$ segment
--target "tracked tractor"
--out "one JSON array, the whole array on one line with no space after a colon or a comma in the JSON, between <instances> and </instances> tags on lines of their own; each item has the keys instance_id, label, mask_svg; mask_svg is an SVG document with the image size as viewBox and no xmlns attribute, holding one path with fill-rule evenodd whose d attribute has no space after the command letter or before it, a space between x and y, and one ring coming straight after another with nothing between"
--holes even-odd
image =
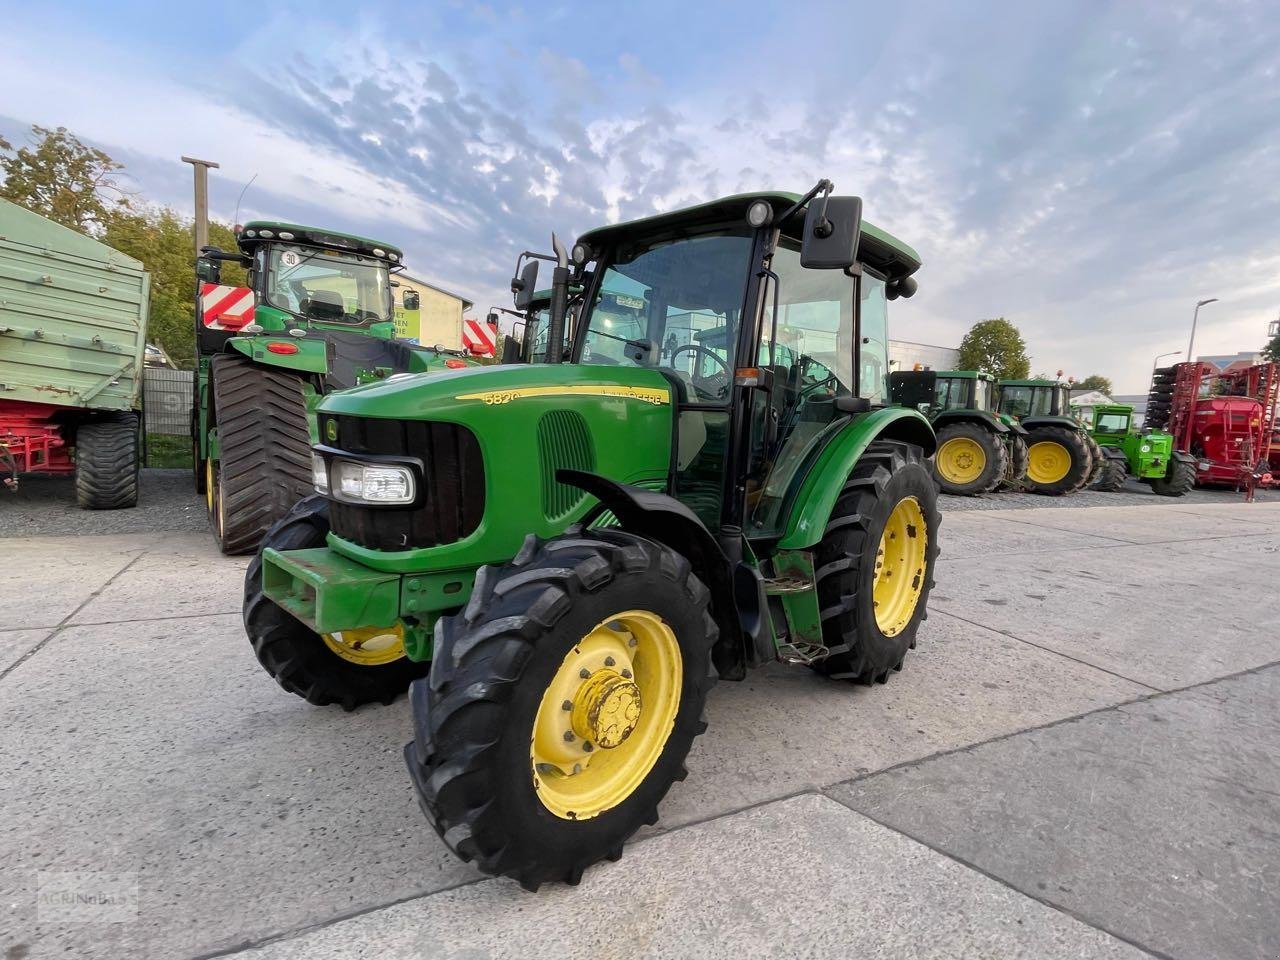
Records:
<instances>
[{"instance_id":1,"label":"tracked tractor","mask_svg":"<svg viewBox=\"0 0 1280 960\"><path fill-rule=\"evenodd\" d=\"M1133 406L1120 404L1101 404L1093 406L1090 433L1104 455L1104 467L1093 488L1112 493L1123 488L1126 479L1131 476L1151 486L1154 492L1163 496L1179 497L1193 488L1197 464L1194 457L1174 449L1174 437L1165 430L1146 428L1140 432L1133 426Z\"/></svg>"},{"instance_id":2,"label":"tracked tractor","mask_svg":"<svg viewBox=\"0 0 1280 960\"><path fill-rule=\"evenodd\" d=\"M403 256L397 248L375 240L294 224L252 221L239 231L235 253L206 247L197 261L199 289L195 326L197 369L191 429L195 486L205 497L211 527L222 552L234 555L254 551L266 530L312 489L311 446L321 439L312 431L314 405L326 393L397 373L425 372L473 365L463 352L415 345L394 339L393 292ZM230 261L247 269L248 287L221 284L221 264ZM404 290L401 300L408 311L418 309L418 293Z\"/></svg>"},{"instance_id":3,"label":"tracked tractor","mask_svg":"<svg viewBox=\"0 0 1280 960\"><path fill-rule=\"evenodd\" d=\"M994 409L995 377L976 371L894 371L890 376L891 394L895 403L918 409L930 419L936 432L938 447L932 465L935 478L942 492L954 495L975 495L992 491L1000 487L1019 488L1025 476L1028 462L1027 431L1013 418Z\"/></svg>"},{"instance_id":4,"label":"tracked tractor","mask_svg":"<svg viewBox=\"0 0 1280 960\"><path fill-rule=\"evenodd\" d=\"M625 839L648 822L683 767L715 678L741 680L752 667L777 660L807 666L835 680L882 683L903 664L925 615L938 547L937 492L927 469L935 434L920 412L887 404L887 302L914 292L918 257L908 245L862 220L860 199L833 196L823 180L806 194L754 193L587 232L554 268L546 363L496 366L372 384L328 396L317 407L321 439L313 451L317 490L274 528L247 574L244 623L260 660L285 689L320 704L389 701L409 685L415 736L404 753L422 809L449 848L487 873L511 876L530 889L550 880L576 882L590 863L620 857ZM570 283L585 291L567 362L559 363Z\"/></svg>"},{"instance_id":5,"label":"tracked tractor","mask_svg":"<svg viewBox=\"0 0 1280 960\"><path fill-rule=\"evenodd\" d=\"M998 411L1019 423L1027 431L1028 461L1024 484L1029 492L1056 496L1075 492L1097 479L1103 464L1103 454L1080 422L1071 415L1069 403L1069 385L1063 381L1043 379L1015 380L999 380Z\"/></svg>"}]
</instances>

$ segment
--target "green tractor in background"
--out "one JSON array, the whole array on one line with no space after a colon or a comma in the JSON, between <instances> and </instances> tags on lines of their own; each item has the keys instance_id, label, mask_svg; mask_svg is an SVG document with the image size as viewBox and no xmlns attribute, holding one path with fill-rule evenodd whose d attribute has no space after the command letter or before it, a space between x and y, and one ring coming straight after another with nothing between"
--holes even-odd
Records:
<instances>
[{"instance_id":1,"label":"green tractor in background","mask_svg":"<svg viewBox=\"0 0 1280 960\"><path fill-rule=\"evenodd\" d=\"M1038 379L1008 380L998 382L998 411L1020 424L1027 433L1028 461L1024 484L1029 492L1055 496L1072 493L1092 483L1100 474L1104 460L1102 452L1081 423L1071 415L1069 384L1058 380Z\"/></svg>"},{"instance_id":2,"label":"green tractor in background","mask_svg":"<svg viewBox=\"0 0 1280 960\"><path fill-rule=\"evenodd\" d=\"M920 410L930 419L937 435L937 449L933 461L933 472L942 492L954 495L977 495L1001 488L1019 488L1028 467L1027 431L1013 418L995 410L995 379L992 375L976 371L894 371L890 376L892 402Z\"/></svg>"},{"instance_id":3,"label":"green tractor in background","mask_svg":"<svg viewBox=\"0 0 1280 960\"><path fill-rule=\"evenodd\" d=\"M901 667L924 618L938 549L937 493L926 463L935 446L933 430L920 412L886 404L887 301L914 293L918 256L908 245L863 221L858 197L832 197L823 180L805 195L758 192L589 232L567 254L557 241L545 363L494 366L371 384L328 396L319 404L314 473L319 495L304 500L272 530L247 573L243 622L260 661L285 689L318 704L388 702L409 687L415 736L404 752L424 812L449 848L487 873L514 877L529 890L554 879L576 882L589 864L621 856L623 842L656 814L704 723L703 709L715 678L742 679L750 667L781 659L841 680L880 684ZM825 358L826 378L803 380L804 358L777 349L783 322ZM560 361L571 282L584 289L568 362ZM727 349L700 344L696 334L724 327Z\"/></svg>"},{"instance_id":4,"label":"green tractor in background","mask_svg":"<svg viewBox=\"0 0 1280 960\"><path fill-rule=\"evenodd\" d=\"M1105 464L1094 489L1111 492L1121 490L1129 475L1149 485L1157 495L1174 497L1184 496L1194 486L1196 475L1196 459L1189 454L1175 451L1173 436L1164 430L1137 431L1133 425L1133 406L1120 404L1100 404L1093 407L1089 432L1104 454Z\"/></svg>"},{"instance_id":5,"label":"green tractor in background","mask_svg":"<svg viewBox=\"0 0 1280 960\"><path fill-rule=\"evenodd\" d=\"M264 533L300 499L313 491L310 447L320 439L314 432L314 407L324 394L397 373L426 372L473 365L464 352L418 346L394 339L394 274L403 268L400 250L380 241L293 224L251 221L238 234L235 253L205 247L197 261L199 289L195 325L197 367L191 428L195 487L204 494L212 530L223 553L237 554L255 551ZM221 263L233 262L248 270L247 288L221 284ZM420 296L412 290L402 293L404 309L418 310Z\"/></svg>"}]
</instances>

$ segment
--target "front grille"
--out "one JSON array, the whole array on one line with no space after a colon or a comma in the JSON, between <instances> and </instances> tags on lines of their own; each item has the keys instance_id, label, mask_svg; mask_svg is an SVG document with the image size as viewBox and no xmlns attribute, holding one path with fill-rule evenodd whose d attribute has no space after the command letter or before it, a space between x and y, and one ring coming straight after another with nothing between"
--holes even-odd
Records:
<instances>
[{"instance_id":1,"label":"front grille","mask_svg":"<svg viewBox=\"0 0 1280 960\"><path fill-rule=\"evenodd\" d=\"M594 453L587 424L581 414L571 410L554 410L543 415L538 422L537 435L542 477L542 503L544 515L549 519L560 519L577 507L587 495L581 489L556 481L555 476L557 469L569 469L591 473L595 468Z\"/></svg>"},{"instance_id":2,"label":"front grille","mask_svg":"<svg viewBox=\"0 0 1280 960\"><path fill-rule=\"evenodd\" d=\"M382 419L320 414L321 437L327 445L356 454L416 457L423 462L425 489L421 506L408 508L366 507L330 500L331 531L340 538L370 549L393 551L453 543L476 531L484 514L485 484L483 461L477 440L468 428L451 423ZM336 425L336 438L328 434L330 420Z\"/></svg>"}]
</instances>

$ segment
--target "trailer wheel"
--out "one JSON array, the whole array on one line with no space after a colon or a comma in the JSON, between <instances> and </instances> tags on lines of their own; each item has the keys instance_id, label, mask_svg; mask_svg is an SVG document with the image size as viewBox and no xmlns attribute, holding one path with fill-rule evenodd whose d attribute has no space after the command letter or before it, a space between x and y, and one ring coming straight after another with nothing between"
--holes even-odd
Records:
<instances>
[{"instance_id":1,"label":"trailer wheel","mask_svg":"<svg viewBox=\"0 0 1280 960\"><path fill-rule=\"evenodd\" d=\"M231 555L253 552L273 523L285 515L297 501L313 493L310 441L301 377L254 364L246 358L222 354L213 359L211 372L215 416L219 445L219 457L210 473L214 483L210 513L214 534L223 553Z\"/></svg>"},{"instance_id":2,"label":"trailer wheel","mask_svg":"<svg viewBox=\"0 0 1280 960\"><path fill-rule=\"evenodd\" d=\"M938 549L939 516L935 486L925 467L923 451L919 447L894 441L873 441L842 489L814 558L824 642L832 653L812 666L825 675L865 683L886 682L891 670L900 670L908 650L915 647L919 625L927 616L927 605Z\"/></svg>"},{"instance_id":3,"label":"trailer wheel","mask_svg":"<svg viewBox=\"0 0 1280 960\"><path fill-rule=\"evenodd\" d=\"M937 434L937 448L933 460L933 472L943 493L968 496L989 492L999 485L1005 474L1008 463L1008 451L1000 436L982 425L970 422L959 422L942 427Z\"/></svg>"},{"instance_id":4,"label":"trailer wheel","mask_svg":"<svg viewBox=\"0 0 1280 960\"><path fill-rule=\"evenodd\" d=\"M1009 465L1000 486L1001 490L1021 490L1024 484L1029 462L1029 450L1025 440L1020 434L1010 433L1008 442L1009 452Z\"/></svg>"},{"instance_id":5,"label":"trailer wheel","mask_svg":"<svg viewBox=\"0 0 1280 960\"><path fill-rule=\"evenodd\" d=\"M1196 468L1194 464L1175 459L1171 461L1168 471L1165 476L1152 478L1150 482L1153 491L1158 495L1170 497L1181 497L1190 491L1194 486L1196 475Z\"/></svg>"},{"instance_id":6,"label":"trailer wheel","mask_svg":"<svg viewBox=\"0 0 1280 960\"><path fill-rule=\"evenodd\" d=\"M426 674L429 664L408 659L403 642L403 628L399 625L353 631L347 635L320 635L307 627L262 593L262 559L260 551L250 564L245 577L243 621L258 661L283 689L319 706L339 704L348 711L367 703L389 704L406 691L413 680ZM271 528L263 542L263 549L294 550L324 547L329 528L328 501L315 494L303 500Z\"/></svg>"},{"instance_id":7,"label":"trailer wheel","mask_svg":"<svg viewBox=\"0 0 1280 960\"><path fill-rule=\"evenodd\" d=\"M138 500L139 466L138 443L138 418L131 413L113 419L88 423L78 427L75 444L75 485L79 506L85 509L101 510L134 507Z\"/></svg>"},{"instance_id":8,"label":"trailer wheel","mask_svg":"<svg viewBox=\"0 0 1280 960\"><path fill-rule=\"evenodd\" d=\"M1126 461L1116 458L1104 458L1105 462L1102 467L1101 474L1093 488L1099 491L1104 492L1118 492L1123 488L1127 477Z\"/></svg>"},{"instance_id":9,"label":"trailer wheel","mask_svg":"<svg viewBox=\"0 0 1280 960\"><path fill-rule=\"evenodd\" d=\"M489 874L511 876L531 891L548 881L578 882L585 868L605 858L619 859L624 843L640 826L657 822L657 806L674 782L686 777L684 761L694 738L707 727L701 714L715 674L710 655L718 630L708 611L709 591L694 575L687 560L667 547L620 530L591 530L539 542L532 535L510 565L481 568L466 610L437 624L435 654L429 678L413 683L410 695L415 737L404 750L423 813L453 852Z\"/></svg>"},{"instance_id":10,"label":"trailer wheel","mask_svg":"<svg viewBox=\"0 0 1280 960\"><path fill-rule=\"evenodd\" d=\"M1029 429L1029 462L1026 480L1029 492L1056 496L1074 492L1085 484L1092 468L1090 451L1082 432L1059 426L1043 426Z\"/></svg>"}]
</instances>

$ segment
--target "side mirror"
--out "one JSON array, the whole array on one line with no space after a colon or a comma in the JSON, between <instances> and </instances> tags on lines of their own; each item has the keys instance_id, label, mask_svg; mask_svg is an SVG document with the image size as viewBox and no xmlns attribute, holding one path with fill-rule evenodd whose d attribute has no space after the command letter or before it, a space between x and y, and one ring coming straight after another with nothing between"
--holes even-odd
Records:
<instances>
[{"instance_id":1,"label":"side mirror","mask_svg":"<svg viewBox=\"0 0 1280 960\"><path fill-rule=\"evenodd\" d=\"M418 292L413 290L409 290L404 293L402 301L404 309L408 311L416 311L420 309L420 296Z\"/></svg>"},{"instance_id":2,"label":"side mirror","mask_svg":"<svg viewBox=\"0 0 1280 960\"><path fill-rule=\"evenodd\" d=\"M197 279L204 282L217 284L221 282L220 271L220 263L216 260L203 256L196 259L195 270Z\"/></svg>"},{"instance_id":3,"label":"side mirror","mask_svg":"<svg viewBox=\"0 0 1280 960\"><path fill-rule=\"evenodd\" d=\"M862 209L861 197L832 197L823 200L815 198L809 202L804 228L801 252L801 266L810 269L849 269L857 263L857 253L860 237Z\"/></svg>"},{"instance_id":4,"label":"side mirror","mask_svg":"<svg viewBox=\"0 0 1280 960\"><path fill-rule=\"evenodd\" d=\"M499 323L499 314L494 310L490 310L486 317L486 322L496 325Z\"/></svg>"},{"instance_id":5,"label":"side mirror","mask_svg":"<svg viewBox=\"0 0 1280 960\"><path fill-rule=\"evenodd\" d=\"M514 297L514 305L517 310L523 312L527 310L532 301L536 289L539 261L532 259L525 264L518 278L513 278L511 287Z\"/></svg>"}]
</instances>

